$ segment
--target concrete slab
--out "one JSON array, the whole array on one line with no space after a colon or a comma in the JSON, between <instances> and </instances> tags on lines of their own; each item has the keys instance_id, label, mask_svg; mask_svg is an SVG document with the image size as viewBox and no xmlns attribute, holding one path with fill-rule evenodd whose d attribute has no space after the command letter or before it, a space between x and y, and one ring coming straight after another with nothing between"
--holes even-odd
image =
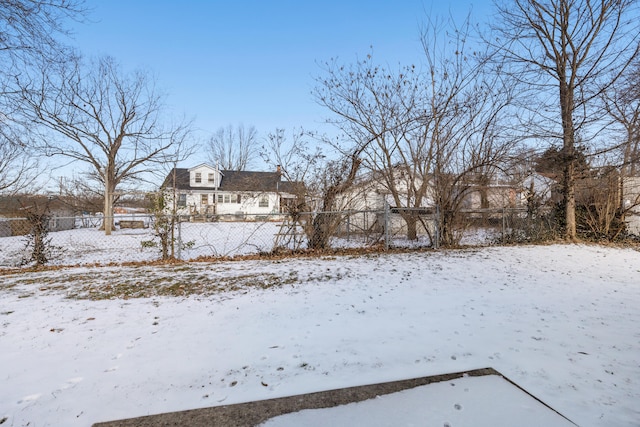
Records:
<instances>
[{"instance_id":1,"label":"concrete slab","mask_svg":"<svg viewBox=\"0 0 640 427\"><path fill-rule=\"evenodd\" d=\"M539 418L544 416L544 426L571 426L575 424L543 402L536 398L492 368L486 368L470 371L341 389L245 403L190 410L94 424L94 427L146 427L179 426L202 427L207 426L252 427L263 423L275 427L294 425L309 425L314 420L333 420L332 425L371 425L372 419L366 420L367 415L375 417L376 409L385 413L398 409L398 415L406 418L408 412L414 412L413 416L425 423L425 414L437 417L438 425L461 425L458 421L468 419L475 421L471 425L511 425L512 419L532 420L532 414ZM456 380L486 377L493 376L492 381L482 381L484 388L467 385L459 388L459 392L465 391L465 396L456 396L443 390L453 389ZM500 417L486 417L496 413L495 408L486 407L491 401L499 403L514 402ZM417 405L422 412L397 408L403 403L417 399L427 399L423 405ZM464 403L465 413L461 411L463 404L442 401L445 397ZM478 423L483 413L486 419L484 424ZM476 390L476 394L468 393L470 388ZM487 387L490 387L491 395L487 397ZM357 406L349 405L355 402L363 402ZM532 425L540 425L537 419ZM484 393L484 397L477 394ZM362 424L356 422L362 420Z\"/></svg>"}]
</instances>

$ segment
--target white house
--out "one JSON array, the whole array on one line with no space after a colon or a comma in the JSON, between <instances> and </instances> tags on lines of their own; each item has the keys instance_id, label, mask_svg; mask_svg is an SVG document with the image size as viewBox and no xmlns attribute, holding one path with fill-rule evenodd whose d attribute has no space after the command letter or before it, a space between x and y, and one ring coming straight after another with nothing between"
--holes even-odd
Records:
<instances>
[{"instance_id":1,"label":"white house","mask_svg":"<svg viewBox=\"0 0 640 427\"><path fill-rule=\"evenodd\" d=\"M279 170L273 172L231 171L221 170L208 164L204 163L191 168L174 168L165 179L162 186L168 201L168 209L172 210L174 199L177 215L203 215L211 217L225 215L233 215L236 219L281 213L285 211L288 201L295 199L294 189L299 184L281 180L281 174Z\"/></svg>"}]
</instances>

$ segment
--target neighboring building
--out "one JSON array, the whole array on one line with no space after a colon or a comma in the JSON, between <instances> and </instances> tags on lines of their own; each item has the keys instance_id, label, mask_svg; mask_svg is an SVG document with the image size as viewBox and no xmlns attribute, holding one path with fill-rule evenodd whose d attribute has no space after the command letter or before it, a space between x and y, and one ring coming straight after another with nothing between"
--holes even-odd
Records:
<instances>
[{"instance_id":1,"label":"neighboring building","mask_svg":"<svg viewBox=\"0 0 640 427\"><path fill-rule=\"evenodd\" d=\"M346 211L360 211L356 214L351 216L349 223L350 229L365 233L372 232L381 232L386 223L392 235L400 235L406 232L406 224L402 217L401 211L413 211L422 217L418 230L418 234L425 234L424 225L433 223L434 206L432 196L433 187L429 186L426 190L425 194L421 201L420 206L416 206L412 199L409 203L407 187L411 184L402 167L394 172L395 186L401 203L397 204L391 192L385 182L385 176L379 173L367 172L359 176L352 187L338 198L337 203L332 209ZM390 216L385 220L385 210L388 206ZM407 205L412 206L407 209Z\"/></svg>"},{"instance_id":2,"label":"neighboring building","mask_svg":"<svg viewBox=\"0 0 640 427\"><path fill-rule=\"evenodd\" d=\"M26 212L32 212L41 213L45 210L49 217L49 231L53 232L73 229L75 224L74 211L70 206L58 197L51 197L40 195L23 195L19 196L8 196L0 197L0 237L4 237L29 234L31 227L26 218Z\"/></svg>"},{"instance_id":3,"label":"neighboring building","mask_svg":"<svg viewBox=\"0 0 640 427\"><path fill-rule=\"evenodd\" d=\"M468 210L487 209L521 208L526 206L531 193L543 203L549 200L551 196L551 190L554 183L552 179L534 173L517 181L506 179L492 179L484 185L480 185L475 181L461 181L457 190L464 192L461 207ZM383 210L386 202L392 210L414 205L407 202L407 190L408 183L399 171L396 181L395 186L399 193L401 204L397 206L388 188L383 183L381 179L376 179L373 174L369 173L362 175L353 186L341 199L342 206L336 209L369 210ZM423 198L418 209L431 209L435 207L433 178L431 177Z\"/></svg>"},{"instance_id":4,"label":"neighboring building","mask_svg":"<svg viewBox=\"0 0 640 427\"><path fill-rule=\"evenodd\" d=\"M538 203L542 204L546 203L551 199L552 191L555 181L538 173L532 173L516 180L503 178L496 178L491 180L485 185L479 185L475 183L469 184L465 191L467 192L462 206L466 209L486 209L525 208L529 201L530 197L535 197Z\"/></svg>"},{"instance_id":5,"label":"neighboring building","mask_svg":"<svg viewBox=\"0 0 640 427\"><path fill-rule=\"evenodd\" d=\"M370 172L362 174L348 191L341 196L334 210L366 211L351 219L350 226L366 230L382 227L384 220L384 210L387 205L391 211L388 219L392 234L402 234L406 226L402 213L413 211L420 217L417 234L427 234L426 226L433 235L435 229L436 213L434 178L430 176L423 197L418 207L413 200L408 204L408 187L411 180L406 178L403 169L399 168L394 174L395 185L401 203L397 204L388 187L384 182L384 176ZM482 185L478 184L479 178L470 176L460 182L454 191L459 191L456 195L461 196L459 209L469 214L471 219L483 214L485 210L489 216L493 210L498 217L502 215L502 209L525 208L531 197L535 197L538 203L546 203L550 198L554 180L535 173L526 176L517 181L506 179L493 179ZM420 180L415 180L414 185L420 184Z\"/></svg>"},{"instance_id":6,"label":"neighboring building","mask_svg":"<svg viewBox=\"0 0 640 427\"><path fill-rule=\"evenodd\" d=\"M282 181L279 169L273 172L235 171L218 170L220 169L204 163L191 168L175 168L168 174L162 186L168 201L168 210L172 210L175 199L176 214L180 215L216 217L223 215L233 215L236 219L281 213L286 211L287 204L296 199L296 189L298 184L287 181Z\"/></svg>"},{"instance_id":7,"label":"neighboring building","mask_svg":"<svg viewBox=\"0 0 640 427\"><path fill-rule=\"evenodd\" d=\"M623 181L623 194L622 207L626 210L625 217L628 233L640 237L640 177L635 177L625 177Z\"/></svg>"}]
</instances>

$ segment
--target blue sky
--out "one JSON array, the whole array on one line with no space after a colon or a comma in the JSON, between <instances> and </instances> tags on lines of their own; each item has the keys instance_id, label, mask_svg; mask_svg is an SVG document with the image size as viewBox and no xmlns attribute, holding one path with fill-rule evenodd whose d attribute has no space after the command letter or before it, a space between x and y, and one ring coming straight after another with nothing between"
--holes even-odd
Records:
<instances>
[{"instance_id":1,"label":"blue sky","mask_svg":"<svg viewBox=\"0 0 640 427\"><path fill-rule=\"evenodd\" d=\"M146 68L155 75L158 84L168 95L167 102L175 114L194 118L200 138L206 138L221 126L242 123L256 126L261 137L278 128L320 130L328 112L315 104L310 94L316 77L322 73L318 63L336 56L344 63L351 63L373 51L376 62L394 65L420 62L419 26L429 16L445 16L450 14L462 20L471 10L475 21L485 22L492 10L491 0L457 1L407 0L388 1L374 0L365 1L333 0L322 1L250 0L225 1L125 0L87 0L91 22L74 26L74 44L87 56L112 55L127 69Z\"/></svg>"}]
</instances>

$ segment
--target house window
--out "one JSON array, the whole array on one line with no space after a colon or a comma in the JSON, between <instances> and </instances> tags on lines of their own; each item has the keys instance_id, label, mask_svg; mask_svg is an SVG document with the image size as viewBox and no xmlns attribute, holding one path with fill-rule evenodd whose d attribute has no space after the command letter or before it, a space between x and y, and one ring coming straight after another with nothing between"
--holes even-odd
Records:
<instances>
[{"instance_id":1,"label":"house window","mask_svg":"<svg viewBox=\"0 0 640 427\"><path fill-rule=\"evenodd\" d=\"M259 201L259 207L269 207L269 200L268 196L264 195L263 197L262 195Z\"/></svg>"},{"instance_id":2,"label":"house window","mask_svg":"<svg viewBox=\"0 0 640 427\"><path fill-rule=\"evenodd\" d=\"M201 204L203 205L207 205L208 203L208 195L206 194L202 194L201 197Z\"/></svg>"},{"instance_id":3,"label":"house window","mask_svg":"<svg viewBox=\"0 0 640 427\"><path fill-rule=\"evenodd\" d=\"M195 182L197 183L201 183L202 181L202 174L200 172L196 172L195 175Z\"/></svg>"},{"instance_id":4,"label":"house window","mask_svg":"<svg viewBox=\"0 0 640 427\"><path fill-rule=\"evenodd\" d=\"M187 195L185 194L179 194L178 197L177 206L180 207L186 207L187 199Z\"/></svg>"},{"instance_id":5,"label":"house window","mask_svg":"<svg viewBox=\"0 0 640 427\"><path fill-rule=\"evenodd\" d=\"M241 195L239 194L218 194L217 197L217 202L221 204L222 203L241 203Z\"/></svg>"},{"instance_id":6,"label":"house window","mask_svg":"<svg viewBox=\"0 0 640 427\"><path fill-rule=\"evenodd\" d=\"M214 173L209 173L208 176L208 182L213 184L214 182L215 184L215 177Z\"/></svg>"}]
</instances>

